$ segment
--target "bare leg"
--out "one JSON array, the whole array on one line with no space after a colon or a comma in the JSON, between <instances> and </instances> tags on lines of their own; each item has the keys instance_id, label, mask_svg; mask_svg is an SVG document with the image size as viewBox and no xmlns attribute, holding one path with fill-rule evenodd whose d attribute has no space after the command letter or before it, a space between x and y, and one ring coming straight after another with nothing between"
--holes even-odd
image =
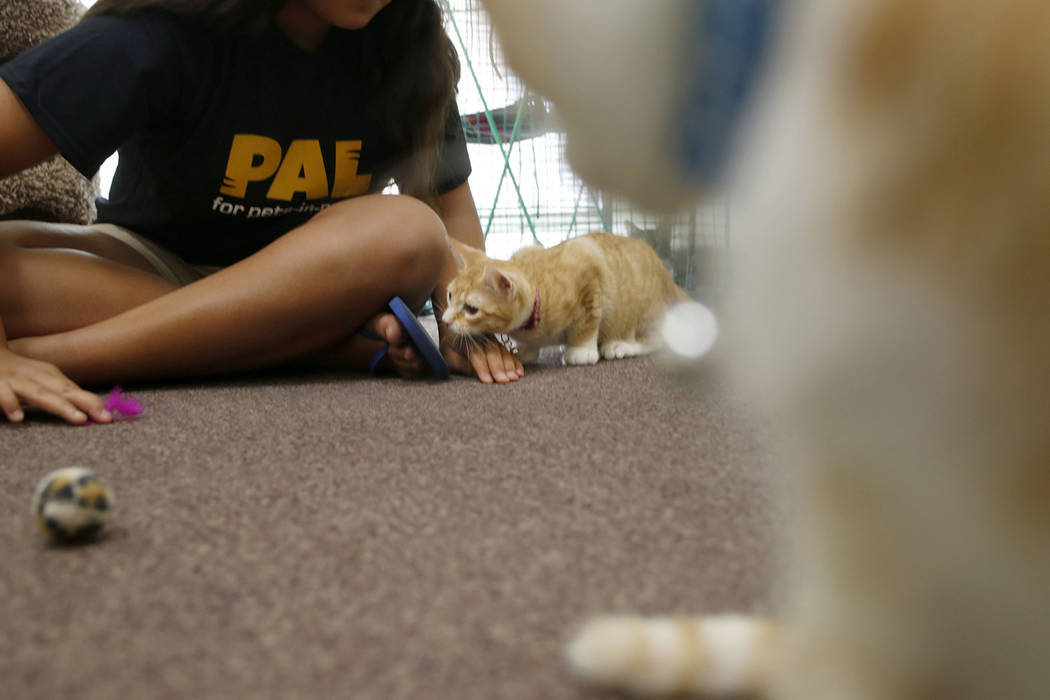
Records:
<instances>
[{"instance_id":1,"label":"bare leg","mask_svg":"<svg viewBox=\"0 0 1050 700\"><path fill-rule=\"evenodd\" d=\"M47 250L0 257L0 308L16 353L54 363L73 380L85 384L213 373L268 366L303 358L338 345L381 311L391 296L401 295L409 305L420 305L435 286L448 254L444 228L436 214L419 201L407 197L369 196L339 202L246 260L188 286L177 288L128 264Z\"/></svg>"},{"instance_id":2,"label":"bare leg","mask_svg":"<svg viewBox=\"0 0 1050 700\"><path fill-rule=\"evenodd\" d=\"M0 222L0 311L10 338L44 335L69 330L98 322L175 290L177 286L159 277L148 263L129 247L110 237L81 227L18 221Z\"/></svg>"}]
</instances>

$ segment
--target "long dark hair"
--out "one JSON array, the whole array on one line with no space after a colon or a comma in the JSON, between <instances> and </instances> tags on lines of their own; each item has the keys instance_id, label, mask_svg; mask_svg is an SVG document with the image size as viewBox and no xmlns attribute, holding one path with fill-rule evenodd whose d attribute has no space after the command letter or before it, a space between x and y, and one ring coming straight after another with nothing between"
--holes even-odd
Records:
<instances>
[{"instance_id":1,"label":"long dark hair","mask_svg":"<svg viewBox=\"0 0 1050 700\"><path fill-rule=\"evenodd\" d=\"M445 140L445 124L454 100L460 68L456 51L444 30L439 0L393 0L362 30L366 37L364 54L365 74L370 93L376 97L370 108L378 111L378 122L385 131L386 139L400 156L381 176L383 180L393 178L401 191L432 202L435 195L434 174ZM149 8L161 8L177 14L193 17L218 30L254 34L263 32L273 21L274 16L289 0L99 0L86 14L129 14Z\"/></svg>"}]
</instances>

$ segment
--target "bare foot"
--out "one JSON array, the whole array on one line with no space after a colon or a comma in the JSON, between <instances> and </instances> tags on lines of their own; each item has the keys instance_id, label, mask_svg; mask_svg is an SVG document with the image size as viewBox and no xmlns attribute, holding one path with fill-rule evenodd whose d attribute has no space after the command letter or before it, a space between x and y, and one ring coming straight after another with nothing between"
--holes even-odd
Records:
<instances>
[{"instance_id":1,"label":"bare foot","mask_svg":"<svg viewBox=\"0 0 1050 700\"><path fill-rule=\"evenodd\" d=\"M381 313L371 319L361 328L375 334L384 339L389 348L377 367L377 371L395 374L400 377L407 378L418 376L422 371L422 360L406 332L392 313ZM384 342L366 337L358 332L342 342L309 358L309 365L335 369L350 369L368 372L370 360L384 347Z\"/></svg>"}]
</instances>

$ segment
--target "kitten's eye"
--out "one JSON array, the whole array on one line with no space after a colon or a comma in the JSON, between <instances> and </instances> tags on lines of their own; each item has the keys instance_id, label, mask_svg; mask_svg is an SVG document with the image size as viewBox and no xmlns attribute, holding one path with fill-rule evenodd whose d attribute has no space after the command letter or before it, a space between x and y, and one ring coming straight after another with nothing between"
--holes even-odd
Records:
<instances>
[{"instance_id":1,"label":"kitten's eye","mask_svg":"<svg viewBox=\"0 0 1050 700\"><path fill-rule=\"evenodd\" d=\"M464 309L468 314L473 315L478 313L479 309L476 307L469 304L464 304Z\"/></svg>"}]
</instances>

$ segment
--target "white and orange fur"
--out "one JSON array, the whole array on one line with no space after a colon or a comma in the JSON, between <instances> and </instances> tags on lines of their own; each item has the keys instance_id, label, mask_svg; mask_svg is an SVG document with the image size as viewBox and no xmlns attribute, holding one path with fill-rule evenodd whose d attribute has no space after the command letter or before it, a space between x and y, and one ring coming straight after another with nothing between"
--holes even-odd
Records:
<instances>
[{"instance_id":1,"label":"white and orange fur","mask_svg":"<svg viewBox=\"0 0 1050 700\"><path fill-rule=\"evenodd\" d=\"M790 534L784 544L788 596L782 627L754 618L600 618L587 623L569 647L569 659L581 676L646 693L751 691L791 700L893 700L1050 697L1050 297L1050 4L1044 0L799 0L785 5L781 38L744 136L733 181L736 237L741 245L727 339L735 375L755 396L775 435ZM514 37L516 24L542 30L542 23L513 22L513 13L557 13L557 3L486 0L501 33ZM508 58L526 81L561 61L555 55L531 62L524 40L507 42ZM564 68L540 81L555 103L573 100L571 85L587 79ZM588 30L577 37L630 53L630 44ZM599 143L605 135L597 121L585 141ZM594 10L614 13L620 0Z\"/></svg>"},{"instance_id":2,"label":"white and orange fur","mask_svg":"<svg viewBox=\"0 0 1050 700\"><path fill-rule=\"evenodd\" d=\"M654 251L645 242L607 233L593 233L569 239L549 248L533 246L520 249L507 261L492 260L479 250L450 238L459 273L448 285L447 305L441 319L459 336L470 337L488 334L505 334L515 341L518 358L525 364L535 363L542 347L565 344L564 361L570 365L594 365L600 358L608 360L648 354L662 346L661 323L670 304L689 301L689 296L676 285Z\"/></svg>"}]
</instances>

